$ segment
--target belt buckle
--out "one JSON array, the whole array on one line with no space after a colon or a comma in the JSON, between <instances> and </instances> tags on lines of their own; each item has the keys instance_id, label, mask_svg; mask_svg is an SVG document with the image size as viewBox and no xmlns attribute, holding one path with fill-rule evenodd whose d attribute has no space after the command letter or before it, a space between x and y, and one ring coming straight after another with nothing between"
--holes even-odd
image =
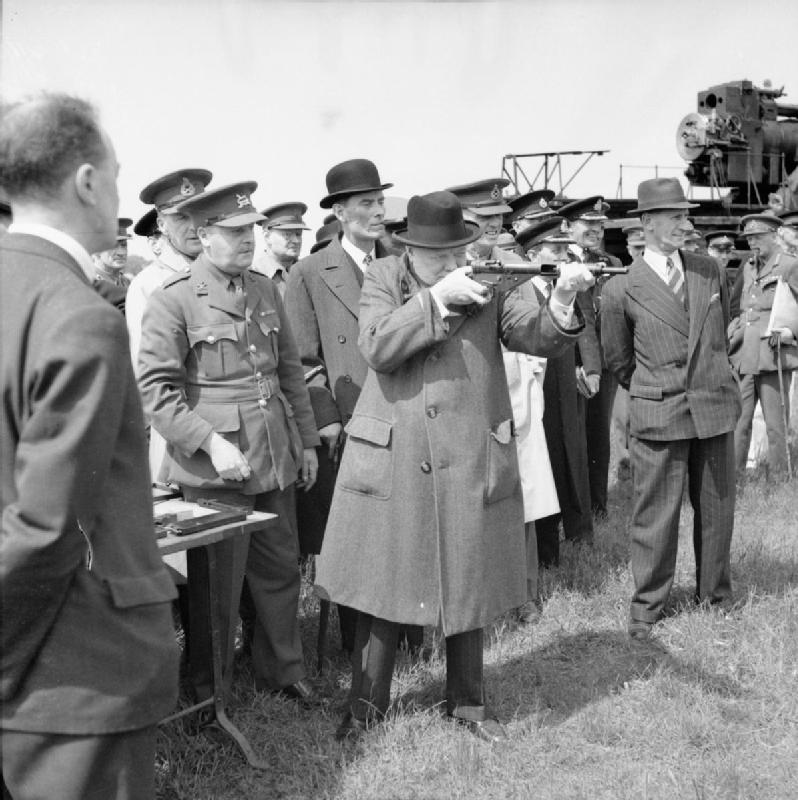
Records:
<instances>
[{"instance_id":1,"label":"belt buckle","mask_svg":"<svg viewBox=\"0 0 798 800\"><path fill-rule=\"evenodd\" d=\"M264 377L259 379L258 380L258 385L259 391L263 399L269 400L273 396L274 392L272 388L271 377Z\"/></svg>"}]
</instances>

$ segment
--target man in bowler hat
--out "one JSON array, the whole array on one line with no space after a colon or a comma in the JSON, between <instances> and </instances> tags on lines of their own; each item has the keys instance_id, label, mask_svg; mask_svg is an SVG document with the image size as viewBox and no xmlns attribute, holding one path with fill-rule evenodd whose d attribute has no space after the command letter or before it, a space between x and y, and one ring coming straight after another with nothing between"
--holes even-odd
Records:
<instances>
[{"instance_id":1,"label":"man in bowler hat","mask_svg":"<svg viewBox=\"0 0 798 800\"><path fill-rule=\"evenodd\" d=\"M326 175L327 195L319 202L322 208L331 209L341 229L324 248L298 262L289 273L285 295L286 308L306 372L316 423L323 446L320 458L320 483L331 486L342 438L342 427L350 420L367 372L367 365L357 345L360 294L365 274L374 260L390 255L383 242L385 212L383 191L394 185L382 181L374 162L358 158L335 164ZM320 551L331 496L316 498L321 510L315 537L306 528L303 548L308 554ZM343 648L349 652L353 648L355 613L338 606Z\"/></svg>"},{"instance_id":2,"label":"man in bowler hat","mask_svg":"<svg viewBox=\"0 0 798 800\"><path fill-rule=\"evenodd\" d=\"M663 611L673 582L683 490L686 482L694 512L693 533L696 567L696 597L699 602L726 604L731 601L730 548L734 516L735 488L733 431L740 413L740 394L727 354L725 333L728 322L728 292L714 259L683 251L683 244L692 227L688 217L689 204L677 179L661 178L644 181L638 187L638 207L631 212L641 217L646 239L645 253L633 262L627 275L617 276L607 283L602 294L602 340L607 365L629 393L630 445L634 503L630 531L631 564L635 587L630 609L629 632L634 639L646 639Z\"/></svg>"},{"instance_id":3,"label":"man in bowler hat","mask_svg":"<svg viewBox=\"0 0 798 800\"><path fill-rule=\"evenodd\" d=\"M506 735L485 704L482 668L483 627L499 615L527 600L522 504L511 409L500 346L546 356L566 349L582 326L573 313L574 290L593 277L577 264L561 276L550 302L542 308L511 293L498 295L470 278L463 249L481 235L480 225L464 220L458 197L449 192L437 192L409 200L407 228L393 235L407 253L377 261L365 274L361 303L359 346L368 365L367 378L347 428L348 435L318 569L317 584L321 596L359 609L349 710L338 729L338 738L354 736L383 717L389 705L391 679L400 624L442 625L447 651L446 713L486 741L497 742Z\"/></svg>"}]
</instances>

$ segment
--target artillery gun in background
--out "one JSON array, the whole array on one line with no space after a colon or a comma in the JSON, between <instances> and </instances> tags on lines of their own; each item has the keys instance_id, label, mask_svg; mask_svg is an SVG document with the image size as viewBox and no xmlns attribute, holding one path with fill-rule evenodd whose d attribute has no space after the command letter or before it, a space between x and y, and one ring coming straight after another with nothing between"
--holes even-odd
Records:
<instances>
[{"instance_id":1,"label":"artillery gun in background","mask_svg":"<svg viewBox=\"0 0 798 800\"><path fill-rule=\"evenodd\" d=\"M677 152L688 164L683 173L689 181L688 197L699 206L690 216L699 232L719 229L736 229L743 215L758 212L770 205L774 210L798 208L798 106L775 102L785 94L783 88L773 89L767 80L762 88L755 87L751 81L743 80L717 85L697 93L697 111L686 115L678 125L676 136ZM534 189L551 188L564 203L567 186L592 158L606 154L608 150L594 150L504 155L501 176L509 178L514 196ZM622 227L630 218L627 213L637 206L636 199L623 197L623 165L616 198L606 197L612 202L605 234L605 250L629 264ZM563 164L566 157L582 157L572 175L563 178ZM730 267L730 272L748 256L742 240ZM696 198L691 191L693 187L710 188L710 198ZM529 159L535 159L540 165L535 174L527 164ZM649 170L659 176L659 167Z\"/></svg>"}]
</instances>

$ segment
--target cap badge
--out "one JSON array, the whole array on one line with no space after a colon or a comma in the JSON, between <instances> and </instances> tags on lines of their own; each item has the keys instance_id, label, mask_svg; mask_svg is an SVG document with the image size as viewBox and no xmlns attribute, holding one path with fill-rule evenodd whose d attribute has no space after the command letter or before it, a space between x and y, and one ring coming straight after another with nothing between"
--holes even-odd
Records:
<instances>
[{"instance_id":1,"label":"cap badge","mask_svg":"<svg viewBox=\"0 0 798 800\"><path fill-rule=\"evenodd\" d=\"M561 224L560 227L560 233L563 234L568 234L570 230L568 221L564 219Z\"/></svg>"},{"instance_id":2,"label":"cap badge","mask_svg":"<svg viewBox=\"0 0 798 800\"><path fill-rule=\"evenodd\" d=\"M180 191L181 196L188 197L192 196L196 193L196 189L194 185L189 178L184 176L182 180Z\"/></svg>"},{"instance_id":3,"label":"cap badge","mask_svg":"<svg viewBox=\"0 0 798 800\"><path fill-rule=\"evenodd\" d=\"M603 200L599 199L600 200L597 200L593 207L595 211L600 213L603 212Z\"/></svg>"},{"instance_id":4,"label":"cap badge","mask_svg":"<svg viewBox=\"0 0 798 800\"><path fill-rule=\"evenodd\" d=\"M541 209L549 208L548 207L548 203L546 199L545 198L541 198L538 204Z\"/></svg>"},{"instance_id":5,"label":"cap badge","mask_svg":"<svg viewBox=\"0 0 798 800\"><path fill-rule=\"evenodd\" d=\"M196 286L196 296L208 296L208 287L206 281L200 281Z\"/></svg>"},{"instance_id":6,"label":"cap badge","mask_svg":"<svg viewBox=\"0 0 798 800\"><path fill-rule=\"evenodd\" d=\"M497 201L501 198L501 191L498 185L494 185L493 189L491 191L490 196L492 200Z\"/></svg>"},{"instance_id":7,"label":"cap badge","mask_svg":"<svg viewBox=\"0 0 798 800\"><path fill-rule=\"evenodd\" d=\"M236 194L236 201L239 209L251 206L251 202L249 196L245 194Z\"/></svg>"}]
</instances>

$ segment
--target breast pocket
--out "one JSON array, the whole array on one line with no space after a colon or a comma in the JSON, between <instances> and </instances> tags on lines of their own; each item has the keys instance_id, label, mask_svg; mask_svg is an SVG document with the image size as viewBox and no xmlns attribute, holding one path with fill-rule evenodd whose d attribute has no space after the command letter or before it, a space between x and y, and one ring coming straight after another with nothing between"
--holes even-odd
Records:
<instances>
[{"instance_id":1,"label":"breast pocket","mask_svg":"<svg viewBox=\"0 0 798 800\"><path fill-rule=\"evenodd\" d=\"M354 415L345 429L348 435L345 452L337 482L341 489L382 499L388 499L391 495L394 464L394 456L392 444L392 423L374 417Z\"/></svg>"},{"instance_id":2,"label":"breast pocket","mask_svg":"<svg viewBox=\"0 0 798 800\"><path fill-rule=\"evenodd\" d=\"M280 331L280 323L279 314L275 311L263 311L258 314L256 319L259 330L262 336L266 339L274 360L275 365L279 362L279 350L278 339Z\"/></svg>"},{"instance_id":3,"label":"breast pocket","mask_svg":"<svg viewBox=\"0 0 798 800\"><path fill-rule=\"evenodd\" d=\"M513 433L513 425L512 420L507 420L498 424L495 429L488 432L487 445L486 480L484 494L484 504L489 505L509 497L517 491L519 484L517 453Z\"/></svg>"},{"instance_id":4,"label":"breast pocket","mask_svg":"<svg viewBox=\"0 0 798 800\"><path fill-rule=\"evenodd\" d=\"M237 359L238 335L233 322L188 325L186 330L188 341L197 361L198 371L205 377L221 377L225 375L225 360L230 361L229 367L234 366L233 361Z\"/></svg>"}]
</instances>

